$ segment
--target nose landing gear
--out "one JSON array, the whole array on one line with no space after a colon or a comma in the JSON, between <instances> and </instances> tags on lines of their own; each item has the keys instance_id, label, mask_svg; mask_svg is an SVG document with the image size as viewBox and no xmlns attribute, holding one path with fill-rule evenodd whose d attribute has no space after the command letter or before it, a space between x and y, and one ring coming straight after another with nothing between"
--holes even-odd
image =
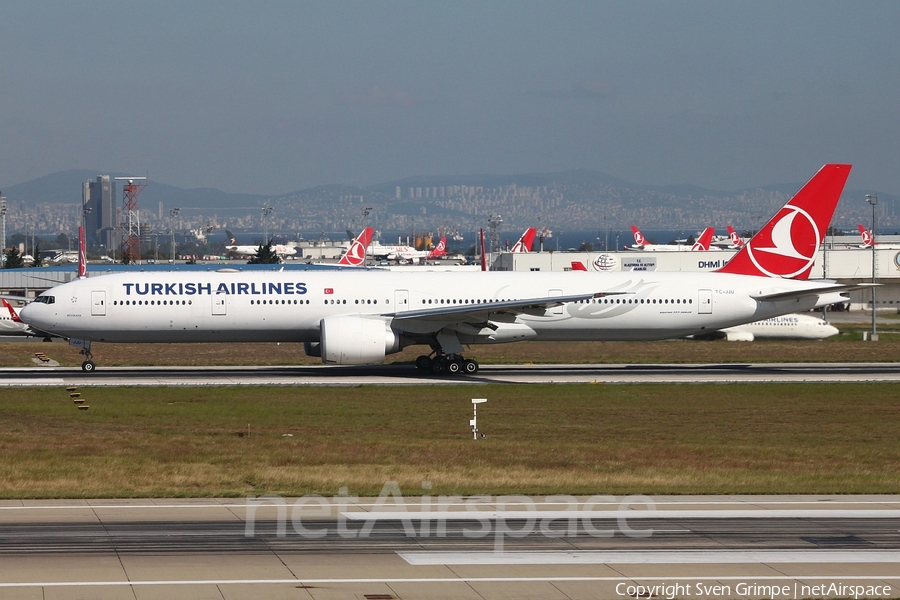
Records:
<instances>
[{"instance_id":1,"label":"nose landing gear","mask_svg":"<svg viewBox=\"0 0 900 600\"><path fill-rule=\"evenodd\" d=\"M85 341L83 346L79 353L85 357L85 359L81 366L82 370L87 373L93 372L96 368L95 364L92 360L91 346L89 341Z\"/></svg>"}]
</instances>

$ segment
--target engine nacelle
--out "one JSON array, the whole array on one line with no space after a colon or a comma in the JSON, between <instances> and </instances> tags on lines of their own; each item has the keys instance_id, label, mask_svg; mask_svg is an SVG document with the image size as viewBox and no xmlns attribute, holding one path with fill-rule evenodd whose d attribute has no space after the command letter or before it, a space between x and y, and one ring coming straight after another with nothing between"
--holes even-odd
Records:
<instances>
[{"instance_id":1,"label":"engine nacelle","mask_svg":"<svg viewBox=\"0 0 900 600\"><path fill-rule=\"evenodd\" d=\"M750 342L754 341L755 337L753 333L745 331L739 330L734 331L726 331L726 341Z\"/></svg>"},{"instance_id":2,"label":"engine nacelle","mask_svg":"<svg viewBox=\"0 0 900 600\"><path fill-rule=\"evenodd\" d=\"M382 363L386 355L401 351L400 337L391 330L386 321L381 319L370 319L353 316L326 317L320 321L321 339L321 358L324 363L343 365Z\"/></svg>"}]
</instances>

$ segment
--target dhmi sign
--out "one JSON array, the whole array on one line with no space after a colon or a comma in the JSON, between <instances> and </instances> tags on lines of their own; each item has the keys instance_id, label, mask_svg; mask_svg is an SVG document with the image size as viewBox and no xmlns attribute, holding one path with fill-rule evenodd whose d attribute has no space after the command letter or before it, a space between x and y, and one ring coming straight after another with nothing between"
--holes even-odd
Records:
<instances>
[{"instance_id":1,"label":"dhmi sign","mask_svg":"<svg viewBox=\"0 0 900 600\"><path fill-rule=\"evenodd\" d=\"M716 260L699 260L697 264L699 270L713 270L721 268L728 262L723 259L718 259Z\"/></svg>"}]
</instances>

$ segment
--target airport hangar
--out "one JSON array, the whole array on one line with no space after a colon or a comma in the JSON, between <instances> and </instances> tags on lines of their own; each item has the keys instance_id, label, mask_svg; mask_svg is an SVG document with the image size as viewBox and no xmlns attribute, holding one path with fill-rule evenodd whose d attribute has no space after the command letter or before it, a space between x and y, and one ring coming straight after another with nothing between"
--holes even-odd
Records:
<instances>
[{"instance_id":1,"label":"airport hangar","mask_svg":"<svg viewBox=\"0 0 900 600\"><path fill-rule=\"evenodd\" d=\"M689 271L694 272L713 271L721 267L735 254L734 250L699 252L686 251L664 252L633 251L611 252L551 252L513 253L505 252L492 255L491 271L572 271L572 262L579 262L590 272L627 271ZM873 250L866 248L851 248L835 244L834 248L820 250L810 278L830 278L842 283L851 284L872 281ZM77 276L73 265L65 265L57 267L0 269L0 295L17 296L30 300L45 290L72 280ZM900 244L875 249L876 281L881 284L876 293L877 310L900 310ZM214 271L223 268L249 270L294 270L335 269L334 265L285 264L275 265L254 265L212 262L195 265L89 265L88 277L123 271L186 270ZM871 290L851 291L850 310L869 310L871 306Z\"/></svg>"}]
</instances>

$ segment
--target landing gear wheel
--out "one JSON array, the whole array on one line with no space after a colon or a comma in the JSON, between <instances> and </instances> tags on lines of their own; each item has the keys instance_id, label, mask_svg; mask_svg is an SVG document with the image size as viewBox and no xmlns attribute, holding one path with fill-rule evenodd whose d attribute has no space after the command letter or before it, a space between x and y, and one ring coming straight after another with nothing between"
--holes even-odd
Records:
<instances>
[{"instance_id":1,"label":"landing gear wheel","mask_svg":"<svg viewBox=\"0 0 900 600\"><path fill-rule=\"evenodd\" d=\"M465 374L469 375L473 375L477 373L479 369L479 365L475 360L469 359L465 359L463 362L463 370Z\"/></svg>"},{"instance_id":2,"label":"landing gear wheel","mask_svg":"<svg viewBox=\"0 0 900 600\"><path fill-rule=\"evenodd\" d=\"M424 355L420 355L415 361L415 365L417 369L424 371L430 371L432 368L433 362L430 356Z\"/></svg>"},{"instance_id":3,"label":"landing gear wheel","mask_svg":"<svg viewBox=\"0 0 900 600\"><path fill-rule=\"evenodd\" d=\"M95 363L90 360L86 360L82 363L81 367L84 372L88 372L89 373L94 371L96 367Z\"/></svg>"},{"instance_id":4,"label":"landing gear wheel","mask_svg":"<svg viewBox=\"0 0 900 600\"><path fill-rule=\"evenodd\" d=\"M447 365L447 370L449 374L454 375L459 374L462 369L462 365L460 360L450 360Z\"/></svg>"},{"instance_id":5,"label":"landing gear wheel","mask_svg":"<svg viewBox=\"0 0 900 600\"><path fill-rule=\"evenodd\" d=\"M438 360L433 361L431 368L432 372L439 375L445 373L446 369L443 361L438 359Z\"/></svg>"}]
</instances>

